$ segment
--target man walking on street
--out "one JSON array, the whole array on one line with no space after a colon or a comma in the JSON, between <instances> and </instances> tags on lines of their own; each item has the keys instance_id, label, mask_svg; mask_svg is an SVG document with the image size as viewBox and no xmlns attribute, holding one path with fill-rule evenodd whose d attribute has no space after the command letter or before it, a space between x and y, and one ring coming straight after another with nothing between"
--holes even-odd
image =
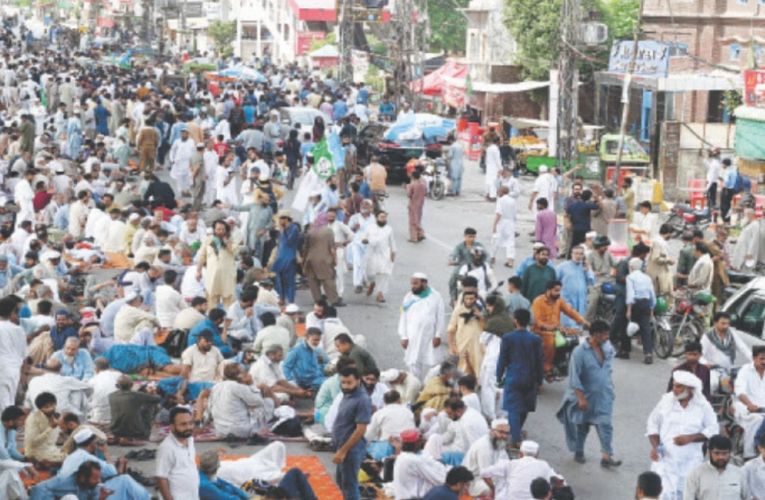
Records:
<instances>
[{"instance_id":1,"label":"man walking on street","mask_svg":"<svg viewBox=\"0 0 765 500\"><path fill-rule=\"evenodd\" d=\"M411 290L405 297L402 304L398 331L402 346L405 350L405 356L404 361L408 368L409 373L420 379L424 377L430 369L440 361L438 349L441 343L446 325L443 301L440 294L429 286L426 275L422 273L414 273L411 279Z\"/></svg>"},{"instance_id":2,"label":"man walking on street","mask_svg":"<svg viewBox=\"0 0 765 500\"><path fill-rule=\"evenodd\" d=\"M417 243L425 239L425 234L422 228L422 219L425 201L427 197L427 187L425 183L421 178L420 172L416 171L412 173L412 182L407 186L409 229L409 242Z\"/></svg>"},{"instance_id":3,"label":"man walking on street","mask_svg":"<svg viewBox=\"0 0 765 500\"><path fill-rule=\"evenodd\" d=\"M340 384L343 395L332 430L332 438L337 451L333 457L333 462L337 464L336 475L336 481L341 490L344 500L358 500L360 496L358 484L358 476L360 467L366 451L365 433L372 416L372 406L371 401L365 390L361 386L361 375L356 367L347 367L340 371Z\"/></svg>"},{"instance_id":4,"label":"man walking on street","mask_svg":"<svg viewBox=\"0 0 765 500\"><path fill-rule=\"evenodd\" d=\"M582 344L575 348L571 356L567 389L557 416L564 427L568 449L575 453L574 460L579 463L585 463L584 446L591 424L596 427L601 446L602 455L601 466L609 468L621 466L621 461L614 459L612 447L613 429L612 424L614 393L611 362L614 353L609 341L609 326L605 321L597 320L590 326L590 337Z\"/></svg>"}]
</instances>

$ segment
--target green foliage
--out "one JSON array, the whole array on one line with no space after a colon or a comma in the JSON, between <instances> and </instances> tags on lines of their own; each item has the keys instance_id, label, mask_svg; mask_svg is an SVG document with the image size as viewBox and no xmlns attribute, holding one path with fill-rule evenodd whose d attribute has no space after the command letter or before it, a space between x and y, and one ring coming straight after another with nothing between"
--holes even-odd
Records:
<instances>
[{"instance_id":1,"label":"green foliage","mask_svg":"<svg viewBox=\"0 0 765 500\"><path fill-rule=\"evenodd\" d=\"M519 64L524 67L525 76L530 79L547 79L551 68L557 67L561 47L560 32L562 0L505 0L505 10L504 23L517 43ZM580 74L585 75L606 66L612 40L628 38L632 36L641 0L582 0L581 10L583 14L587 12L594 12L609 29L609 40L600 47L586 48L580 47L580 51L590 58L580 60Z\"/></svg>"},{"instance_id":2,"label":"green foliage","mask_svg":"<svg viewBox=\"0 0 765 500\"><path fill-rule=\"evenodd\" d=\"M734 110L743 104L743 97L742 93L738 90L728 90L724 92L723 97L721 103L721 108L726 110L730 115L734 115Z\"/></svg>"},{"instance_id":3,"label":"green foliage","mask_svg":"<svg viewBox=\"0 0 765 500\"><path fill-rule=\"evenodd\" d=\"M312 41L309 52L312 52L318 50L323 47L327 45L337 45L337 37L334 32L332 33L328 33L324 40L316 40Z\"/></svg>"},{"instance_id":4,"label":"green foliage","mask_svg":"<svg viewBox=\"0 0 765 500\"><path fill-rule=\"evenodd\" d=\"M367 84L371 86L376 92L381 93L384 91L384 77L381 72L379 68L371 64L370 64L364 80Z\"/></svg>"},{"instance_id":5,"label":"green foliage","mask_svg":"<svg viewBox=\"0 0 765 500\"><path fill-rule=\"evenodd\" d=\"M236 25L236 21L227 22L217 21L210 22L207 32L208 36L214 40L217 51L225 56L230 55L233 51L232 42L235 40L237 31Z\"/></svg>"},{"instance_id":6,"label":"green foliage","mask_svg":"<svg viewBox=\"0 0 765 500\"><path fill-rule=\"evenodd\" d=\"M467 22L463 13L456 9L461 8L467 8L470 0L428 0L428 10L431 35L428 40L430 52L440 52L445 51L454 53L465 54L466 40Z\"/></svg>"}]
</instances>

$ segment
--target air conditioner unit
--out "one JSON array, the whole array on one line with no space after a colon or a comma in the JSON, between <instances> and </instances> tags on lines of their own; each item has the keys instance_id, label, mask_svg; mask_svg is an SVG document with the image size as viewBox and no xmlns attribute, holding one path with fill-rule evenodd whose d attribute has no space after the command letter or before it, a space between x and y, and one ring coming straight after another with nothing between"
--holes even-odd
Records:
<instances>
[{"instance_id":1,"label":"air conditioner unit","mask_svg":"<svg viewBox=\"0 0 765 500\"><path fill-rule=\"evenodd\" d=\"M596 45L604 43L608 37L608 28L605 24L597 22L587 22L582 25L580 37L581 42L587 45Z\"/></svg>"}]
</instances>

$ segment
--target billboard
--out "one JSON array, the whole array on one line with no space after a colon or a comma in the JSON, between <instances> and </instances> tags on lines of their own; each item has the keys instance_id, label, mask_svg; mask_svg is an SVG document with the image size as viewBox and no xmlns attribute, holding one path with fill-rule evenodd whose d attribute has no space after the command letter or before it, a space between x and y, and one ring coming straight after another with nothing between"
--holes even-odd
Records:
<instances>
[{"instance_id":1,"label":"billboard","mask_svg":"<svg viewBox=\"0 0 765 500\"><path fill-rule=\"evenodd\" d=\"M314 41L324 40L326 37L326 33L318 31L298 31L297 36L295 52L296 57L308 54L310 51L311 46Z\"/></svg>"},{"instance_id":2,"label":"billboard","mask_svg":"<svg viewBox=\"0 0 765 500\"><path fill-rule=\"evenodd\" d=\"M639 41L633 74L638 75L660 77L665 77L668 71L670 54L670 48L669 44L652 41ZM609 62L609 72L618 73L627 73L629 70L634 45L632 41L615 41L612 47Z\"/></svg>"},{"instance_id":3,"label":"billboard","mask_svg":"<svg viewBox=\"0 0 765 500\"><path fill-rule=\"evenodd\" d=\"M743 72L744 88L744 101L745 105L754 107L765 108L765 70L747 70Z\"/></svg>"}]
</instances>

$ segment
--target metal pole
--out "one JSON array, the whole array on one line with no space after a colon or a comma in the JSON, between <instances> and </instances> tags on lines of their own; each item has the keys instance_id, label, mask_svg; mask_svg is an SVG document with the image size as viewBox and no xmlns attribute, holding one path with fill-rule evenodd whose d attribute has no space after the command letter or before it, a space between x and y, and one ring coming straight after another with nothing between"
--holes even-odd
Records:
<instances>
[{"instance_id":1,"label":"metal pole","mask_svg":"<svg viewBox=\"0 0 765 500\"><path fill-rule=\"evenodd\" d=\"M634 72L639 42L640 27L642 19L644 0L641 0L633 36L632 51L625 84L626 88L625 91L626 95L624 99L620 127L619 139L617 153L613 182L618 185L619 181L623 152L624 141L627 123L629 117L630 99L630 91L629 86L631 82L631 78Z\"/></svg>"}]
</instances>

